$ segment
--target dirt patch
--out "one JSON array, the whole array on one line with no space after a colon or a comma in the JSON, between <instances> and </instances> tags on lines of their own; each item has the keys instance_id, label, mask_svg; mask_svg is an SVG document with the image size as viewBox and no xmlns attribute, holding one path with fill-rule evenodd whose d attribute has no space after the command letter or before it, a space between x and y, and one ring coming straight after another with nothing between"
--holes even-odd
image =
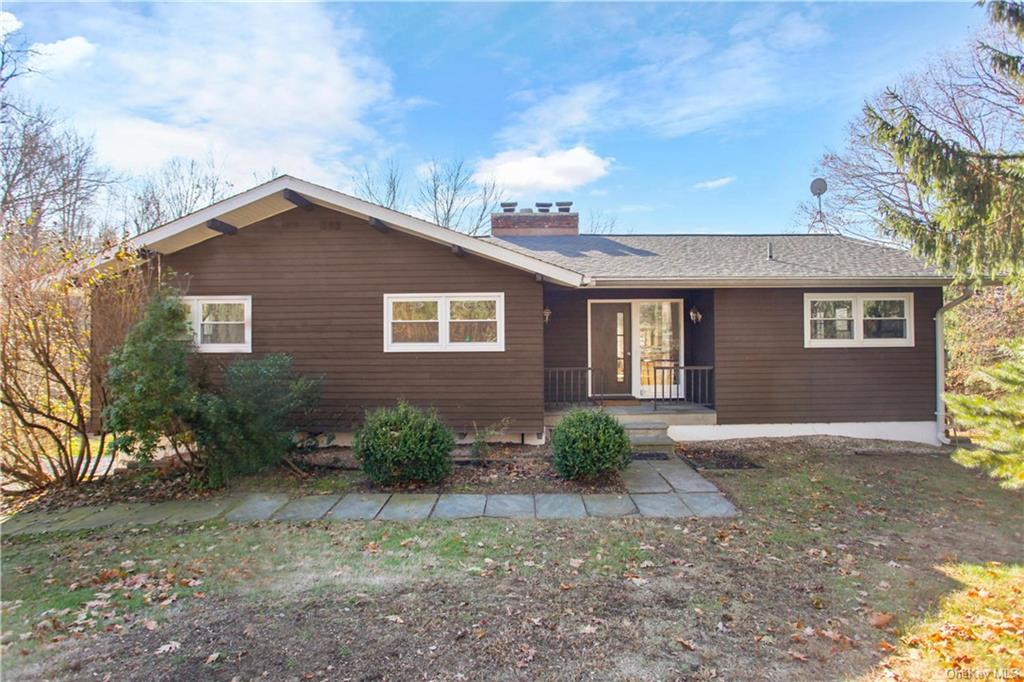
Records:
<instances>
[{"instance_id":1,"label":"dirt patch","mask_svg":"<svg viewBox=\"0 0 1024 682\"><path fill-rule=\"evenodd\" d=\"M752 469L761 467L737 451L712 448L705 448L681 446L678 450L679 455L693 467L700 470L708 469L729 470Z\"/></svg>"},{"instance_id":2,"label":"dirt patch","mask_svg":"<svg viewBox=\"0 0 1024 682\"><path fill-rule=\"evenodd\" d=\"M5 495L3 500L5 513L52 510L83 506L104 506L115 503L157 502L174 500L199 499L212 495L216 492L196 489L183 471L171 469L166 470L154 469L142 471L122 469L105 478L82 483L73 488L56 487L35 495Z\"/></svg>"}]
</instances>

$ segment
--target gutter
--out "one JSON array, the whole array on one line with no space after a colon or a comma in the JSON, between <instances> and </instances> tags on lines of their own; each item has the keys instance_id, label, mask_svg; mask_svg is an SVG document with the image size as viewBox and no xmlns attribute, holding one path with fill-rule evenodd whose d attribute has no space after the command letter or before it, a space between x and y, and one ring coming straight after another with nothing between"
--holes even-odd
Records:
<instances>
[{"instance_id":1,"label":"gutter","mask_svg":"<svg viewBox=\"0 0 1024 682\"><path fill-rule=\"evenodd\" d=\"M935 335L936 351L935 355L936 369L936 437L939 443L948 445L950 441L945 434L945 416L946 412L944 400L945 386L945 370L946 360L944 344L944 316L947 311L959 305L972 297L975 292L969 288L965 293L945 304L938 309L934 317L935 325Z\"/></svg>"}]
</instances>

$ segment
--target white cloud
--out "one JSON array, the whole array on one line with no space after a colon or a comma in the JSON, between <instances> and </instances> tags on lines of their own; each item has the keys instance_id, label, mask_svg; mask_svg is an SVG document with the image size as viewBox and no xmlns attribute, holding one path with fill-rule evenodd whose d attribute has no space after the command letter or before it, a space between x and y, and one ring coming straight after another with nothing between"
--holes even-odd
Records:
<instances>
[{"instance_id":1,"label":"white cloud","mask_svg":"<svg viewBox=\"0 0 1024 682\"><path fill-rule=\"evenodd\" d=\"M75 69L74 78L56 75L32 86L51 88L49 96L74 114L85 132L95 132L99 158L121 171L145 172L176 156L211 158L230 181L243 188L252 184L253 173L265 173L271 168L334 185L342 184L350 173L341 160L383 143L376 131L409 108L393 96L391 70L368 53L360 31L342 10L315 5L217 4L157 4L143 10L134 5L99 5L87 23L89 38L68 38L45 47L61 46L59 66L91 55L89 69Z\"/></svg>"},{"instance_id":2,"label":"white cloud","mask_svg":"<svg viewBox=\"0 0 1024 682\"><path fill-rule=\"evenodd\" d=\"M32 53L28 59L27 66L31 71L43 74L49 74L67 69L92 56L96 51L96 46L80 35L49 43L35 43L30 48Z\"/></svg>"},{"instance_id":3,"label":"white cloud","mask_svg":"<svg viewBox=\"0 0 1024 682\"><path fill-rule=\"evenodd\" d=\"M564 146L567 138L575 143L586 136L627 129L645 129L658 136L675 137L728 125L752 113L786 100L790 92L784 85L785 70L794 53L822 44L830 38L824 26L817 22L809 12L781 12L772 6L752 11L733 26L723 44L714 44L705 37L689 32L648 36L633 51L636 58L631 67L605 74L554 92L540 91L521 94L516 98L529 104L497 137L509 147L524 147L531 140L544 147Z\"/></svg>"},{"instance_id":4,"label":"white cloud","mask_svg":"<svg viewBox=\"0 0 1024 682\"><path fill-rule=\"evenodd\" d=\"M736 179L736 176L726 176L695 183L691 188L697 190L713 190L721 188L733 183Z\"/></svg>"},{"instance_id":5,"label":"white cloud","mask_svg":"<svg viewBox=\"0 0 1024 682\"><path fill-rule=\"evenodd\" d=\"M493 180L512 195L519 196L533 192L551 192L572 190L601 178L607 174L614 159L601 157L582 144L571 148L542 151L523 149L505 151L479 163L474 174L474 182Z\"/></svg>"},{"instance_id":6,"label":"white cloud","mask_svg":"<svg viewBox=\"0 0 1024 682\"><path fill-rule=\"evenodd\" d=\"M811 48L826 43L830 36L828 32L823 25L798 12L792 12L783 16L777 23L770 35L770 44L785 50L799 50Z\"/></svg>"},{"instance_id":7,"label":"white cloud","mask_svg":"<svg viewBox=\"0 0 1024 682\"><path fill-rule=\"evenodd\" d=\"M0 40L9 34L18 31L23 27L23 23L12 13L7 11L0 11Z\"/></svg>"}]
</instances>

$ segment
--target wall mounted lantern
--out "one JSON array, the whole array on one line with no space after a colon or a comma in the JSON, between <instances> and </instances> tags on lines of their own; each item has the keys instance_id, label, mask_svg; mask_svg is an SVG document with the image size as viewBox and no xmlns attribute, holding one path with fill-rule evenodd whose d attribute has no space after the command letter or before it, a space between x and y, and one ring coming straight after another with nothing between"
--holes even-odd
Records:
<instances>
[{"instance_id":1,"label":"wall mounted lantern","mask_svg":"<svg viewBox=\"0 0 1024 682\"><path fill-rule=\"evenodd\" d=\"M543 316L544 324L547 325L550 320L552 312L548 306L543 309Z\"/></svg>"},{"instance_id":2,"label":"wall mounted lantern","mask_svg":"<svg viewBox=\"0 0 1024 682\"><path fill-rule=\"evenodd\" d=\"M689 316L691 320L694 324L699 324L702 319L702 315L700 311L694 305L689 311Z\"/></svg>"}]
</instances>

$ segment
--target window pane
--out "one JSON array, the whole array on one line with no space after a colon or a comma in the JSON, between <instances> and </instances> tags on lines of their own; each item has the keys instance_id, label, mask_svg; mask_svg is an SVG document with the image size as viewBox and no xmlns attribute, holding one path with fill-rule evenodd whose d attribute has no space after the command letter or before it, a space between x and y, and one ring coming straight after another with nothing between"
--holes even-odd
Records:
<instances>
[{"instance_id":1,"label":"window pane","mask_svg":"<svg viewBox=\"0 0 1024 682\"><path fill-rule=\"evenodd\" d=\"M206 344L245 344L245 323L204 323L202 326L201 343Z\"/></svg>"},{"instance_id":2,"label":"window pane","mask_svg":"<svg viewBox=\"0 0 1024 682\"><path fill-rule=\"evenodd\" d=\"M905 302L902 300L864 300L864 318L905 318Z\"/></svg>"},{"instance_id":3,"label":"window pane","mask_svg":"<svg viewBox=\"0 0 1024 682\"><path fill-rule=\"evenodd\" d=\"M396 322L392 323L392 343L437 343L439 340L439 324L435 321L433 322Z\"/></svg>"},{"instance_id":4,"label":"window pane","mask_svg":"<svg viewBox=\"0 0 1024 682\"><path fill-rule=\"evenodd\" d=\"M202 303L202 322L244 322L244 313L245 307L243 303Z\"/></svg>"},{"instance_id":5,"label":"window pane","mask_svg":"<svg viewBox=\"0 0 1024 682\"><path fill-rule=\"evenodd\" d=\"M852 318L852 312L853 304L852 300L811 300L811 318Z\"/></svg>"},{"instance_id":6,"label":"window pane","mask_svg":"<svg viewBox=\"0 0 1024 682\"><path fill-rule=\"evenodd\" d=\"M864 320L864 338L885 339L892 338L901 339L906 338L906 321L902 319L877 319L877 320Z\"/></svg>"},{"instance_id":7,"label":"window pane","mask_svg":"<svg viewBox=\"0 0 1024 682\"><path fill-rule=\"evenodd\" d=\"M814 339L852 339L853 335L852 320L812 320L811 329L811 337Z\"/></svg>"},{"instance_id":8,"label":"window pane","mask_svg":"<svg viewBox=\"0 0 1024 682\"><path fill-rule=\"evenodd\" d=\"M454 343L492 343L497 342L497 322L493 321L487 322L458 322L452 321L449 326L449 342Z\"/></svg>"},{"instance_id":9,"label":"window pane","mask_svg":"<svg viewBox=\"0 0 1024 682\"><path fill-rule=\"evenodd\" d=\"M392 319L404 321L431 320L438 320L438 301L396 301L392 303Z\"/></svg>"},{"instance_id":10,"label":"window pane","mask_svg":"<svg viewBox=\"0 0 1024 682\"><path fill-rule=\"evenodd\" d=\"M450 320L495 320L497 316L496 309L496 301L492 300L459 300L455 301L450 301Z\"/></svg>"}]
</instances>

